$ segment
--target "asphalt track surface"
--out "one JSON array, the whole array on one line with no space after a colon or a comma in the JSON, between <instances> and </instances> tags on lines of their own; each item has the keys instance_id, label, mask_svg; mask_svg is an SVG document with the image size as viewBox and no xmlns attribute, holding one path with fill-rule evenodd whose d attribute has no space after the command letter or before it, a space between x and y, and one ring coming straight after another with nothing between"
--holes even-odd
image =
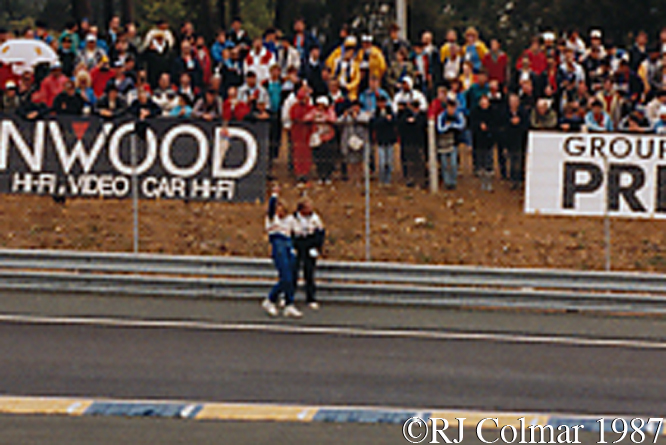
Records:
<instances>
[{"instance_id":1,"label":"asphalt track surface","mask_svg":"<svg viewBox=\"0 0 666 445\"><path fill-rule=\"evenodd\" d=\"M338 445L343 444L366 445L404 445L409 443L402 437L401 425L359 425L279 423L267 422L194 422L159 419L87 418L67 418L36 416L0 416L0 444L15 445L80 445L155 444L195 444L312 445ZM463 445L483 445L476 437L473 429L465 429ZM579 436L582 445L597 444L599 435L583 432ZM617 438L614 434L606 434L606 440L610 443ZM498 435L489 433L483 438L493 441ZM619 444L632 444L628 437Z\"/></svg>"},{"instance_id":2,"label":"asphalt track surface","mask_svg":"<svg viewBox=\"0 0 666 445\"><path fill-rule=\"evenodd\" d=\"M185 326L151 327L11 321L0 321L0 395L69 396L336 405L367 405L401 407L606 414L664 415L666 384L662 371L666 362L666 321L655 318L614 318L561 314L459 311L419 308L339 306L326 307L319 313L308 313L303 321L267 320L255 302L208 301L24 294L0 294L0 313L62 317L150 320L201 320L222 326L219 330ZM289 332L266 330L260 326L286 326L296 330ZM414 329L427 333L421 337L400 334ZM367 334L349 334L338 327L360 329ZM401 329L394 335L375 335L380 330ZM464 334L459 337L430 335L438 332ZM620 344L604 343L602 339L621 339ZM325 326L318 333L306 329Z\"/></svg>"}]
</instances>

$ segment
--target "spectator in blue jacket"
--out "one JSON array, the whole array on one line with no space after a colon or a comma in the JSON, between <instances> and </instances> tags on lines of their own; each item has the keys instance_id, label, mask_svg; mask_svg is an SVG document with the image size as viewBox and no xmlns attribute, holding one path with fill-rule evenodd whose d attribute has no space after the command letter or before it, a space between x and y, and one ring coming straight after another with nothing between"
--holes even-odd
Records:
<instances>
[{"instance_id":1,"label":"spectator in blue jacket","mask_svg":"<svg viewBox=\"0 0 666 445\"><path fill-rule=\"evenodd\" d=\"M604 111L602 102L598 100L594 100L592 103L591 110L585 115L585 124L590 132L613 132L613 125L610 116Z\"/></svg>"},{"instance_id":2,"label":"spectator in blue jacket","mask_svg":"<svg viewBox=\"0 0 666 445\"><path fill-rule=\"evenodd\" d=\"M223 51L226 49L230 49L234 46L231 42L227 41L226 34L224 30L219 30L217 34L216 40L211 47L210 55L215 65L220 65L223 61Z\"/></svg>"},{"instance_id":3,"label":"spectator in blue jacket","mask_svg":"<svg viewBox=\"0 0 666 445\"><path fill-rule=\"evenodd\" d=\"M373 75L369 80L368 88L360 94L359 101L362 107L362 111L368 112L374 114L379 103L379 98L385 98L386 103L390 103L391 99L389 95L385 90L381 88L381 80Z\"/></svg>"},{"instance_id":4,"label":"spectator in blue jacket","mask_svg":"<svg viewBox=\"0 0 666 445\"><path fill-rule=\"evenodd\" d=\"M184 94L178 94L178 104L170 111L169 115L170 117L185 118L190 118L192 113L192 108L189 102L189 98Z\"/></svg>"},{"instance_id":5,"label":"spectator in blue jacket","mask_svg":"<svg viewBox=\"0 0 666 445\"><path fill-rule=\"evenodd\" d=\"M457 146L460 136L465 129L466 123L464 116L458 109L458 104L454 97L449 97L446 102L446 109L437 117L437 148L441 164L442 179L445 187L450 190L455 189L457 185L458 163L458 153Z\"/></svg>"}]
</instances>

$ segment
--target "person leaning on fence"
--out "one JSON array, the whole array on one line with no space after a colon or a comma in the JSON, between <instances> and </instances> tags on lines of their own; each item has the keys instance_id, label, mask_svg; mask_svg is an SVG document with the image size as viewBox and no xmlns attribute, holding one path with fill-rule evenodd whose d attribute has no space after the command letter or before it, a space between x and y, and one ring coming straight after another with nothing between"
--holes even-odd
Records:
<instances>
[{"instance_id":1,"label":"person leaning on fence","mask_svg":"<svg viewBox=\"0 0 666 445\"><path fill-rule=\"evenodd\" d=\"M380 94L377 98L377 103L371 123L374 139L378 147L378 170L380 183L386 185L391 183L392 175L394 168L394 147L397 142L396 123L396 119L392 107L388 102L388 98Z\"/></svg>"},{"instance_id":2,"label":"person leaning on fence","mask_svg":"<svg viewBox=\"0 0 666 445\"><path fill-rule=\"evenodd\" d=\"M218 96L214 90L210 89L206 91L203 97L197 100L192 111L192 116L195 118L202 119L208 122L221 119L223 114L223 100Z\"/></svg>"},{"instance_id":3,"label":"person leaning on fence","mask_svg":"<svg viewBox=\"0 0 666 445\"><path fill-rule=\"evenodd\" d=\"M278 298L284 293L286 304L283 314L287 317L301 318L303 314L296 307L294 303L294 271L296 260L293 252L294 248L292 238L295 227L294 217L288 213L286 206L279 198L279 187L275 186L268 204L268 211L265 224L271 246L273 263L278 273L278 282L271 290L268 297L262 304L263 309L267 312L269 316L274 317L278 315Z\"/></svg>"},{"instance_id":4,"label":"person leaning on fence","mask_svg":"<svg viewBox=\"0 0 666 445\"><path fill-rule=\"evenodd\" d=\"M115 84L111 84L106 88L106 92L95 105L95 113L99 116L106 119L112 119L124 114L127 108L125 100L121 97Z\"/></svg>"},{"instance_id":5,"label":"person leaning on fence","mask_svg":"<svg viewBox=\"0 0 666 445\"><path fill-rule=\"evenodd\" d=\"M191 117L193 111L191 105L190 105L188 96L183 94L178 94L178 103L169 113L169 117L187 119Z\"/></svg>"},{"instance_id":6,"label":"person leaning on fence","mask_svg":"<svg viewBox=\"0 0 666 445\"><path fill-rule=\"evenodd\" d=\"M325 96L319 96L315 102L315 107L306 114L304 118L305 122L309 123L310 129L309 143L316 168L319 182L321 184L330 184L330 178L335 168L336 154L336 148L334 143L335 137L335 130L334 125L337 119L333 109L329 104L329 99Z\"/></svg>"},{"instance_id":7,"label":"person leaning on fence","mask_svg":"<svg viewBox=\"0 0 666 445\"><path fill-rule=\"evenodd\" d=\"M129 114L141 120L158 117L160 116L162 112L160 107L152 101L148 92L144 90L139 90L137 99L130 105L128 112Z\"/></svg>"},{"instance_id":8,"label":"person leaning on fence","mask_svg":"<svg viewBox=\"0 0 666 445\"><path fill-rule=\"evenodd\" d=\"M458 105L455 98L449 98L446 102L446 107L444 111L440 113L437 119L437 151L440 158L443 183L447 189L455 189L457 185L458 161L458 153L457 146L460 135L465 129L466 122L462 113L457 110Z\"/></svg>"},{"instance_id":9,"label":"person leaning on fence","mask_svg":"<svg viewBox=\"0 0 666 445\"><path fill-rule=\"evenodd\" d=\"M357 99L350 103L349 107L337 121L342 125L340 144L340 151L347 166L349 179L358 183L362 176L362 168L364 160L365 150L369 150L369 128L370 116L361 110L361 104Z\"/></svg>"},{"instance_id":10,"label":"person leaning on fence","mask_svg":"<svg viewBox=\"0 0 666 445\"><path fill-rule=\"evenodd\" d=\"M305 281L306 302L311 309L318 310L320 306L316 298L316 285L315 276L317 260L321 253L325 238L325 231L323 223L320 217L313 209L312 201L308 198L303 198L298 204L296 213L294 215L294 235L293 240L296 251L296 265L294 269L294 288L297 288L300 271L302 268Z\"/></svg>"}]
</instances>

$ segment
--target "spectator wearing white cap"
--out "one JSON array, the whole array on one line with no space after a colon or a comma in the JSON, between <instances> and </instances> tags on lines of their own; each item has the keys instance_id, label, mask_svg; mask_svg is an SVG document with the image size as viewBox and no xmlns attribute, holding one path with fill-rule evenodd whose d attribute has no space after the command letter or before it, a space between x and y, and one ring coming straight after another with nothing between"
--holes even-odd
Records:
<instances>
[{"instance_id":1,"label":"spectator wearing white cap","mask_svg":"<svg viewBox=\"0 0 666 445\"><path fill-rule=\"evenodd\" d=\"M357 54L356 58L362 75L361 85L361 90L365 90L367 87L368 81L370 77L375 77L382 79L387 69L387 64L384 56L381 50L373 44L373 36L368 34L361 37L361 47Z\"/></svg>"},{"instance_id":2,"label":"spectator wearing white cap","mask_svg":"<svg viewBox=\"0 0 666 445\"><path fill-rule=\"evenodd\" d=\"M357 39L350 35L345 41L345 50L343 55L337 62L332 72L332 78L338 80L341 88L348 96L352 100L357 99L361 78L360 67L358 61L355 56L355 49L357 45Z\"/></svg>"},{"instance_id":3,"label":"spectator wearing white cap","mask_svg":"<svg viewBox=\"0 0 666 445\"><path fill-rule=\"evenodd\" d=\"M92 34L88 34L85 39L85 46L79 53L77 57L77 66L83 64L88 71L101 64L102 60L106 57L106 53L97 44L97 37Z\"/></svg>"},{"instance_id":4,"label":"spectator wearing white cap","mask_svg":"<svg viewBox=\"0 0 666 445\"><path fill-rule=\"evenodd\" d=\"M399 104L411 104L418 101L420 111L426 112L428 109L428 103L423 93L413 88L413 80L409 77L404 77L401 82L401 89L395 94L393 102L393 109L396 114L399 110Z\"/></svg>"},{"instance_id":5,"label":"spectator wearing white cap","mask_svg":"<svg viewBox=\"0 0 666 445\"><path fill-rule=\"evenodd\" d=\"M321 184L330 184L330 178L335 168L336 154L336 147L334 146L335 134L336 136L334 125L337 119L335 112L330 105L329 100L326 96L321 96L316 99L314 108L304 116L304 121L309 122L311 126L310 131L309 144L313 154L313 159L315 164L319 182Z\"/></svg>"},{"instance_id":6,"label":"spectator wearing white cap","mask_svg":"<svg viewBox=\"0 0 666 445\"><path fill-rule=\"evenodd\" d=\"M17 93L17 84L12 80L8 80L5 85L5 89L4 93L2 97L2 106L1 110L3 113L12 114L19 108L20 104L20 99Z\"/></svg>"},{"instance_id":7,"label":"spectator wearing white cap","mask_svg":"<svg viewBox=\"0 0 666 445\"><path fill-rule=\"evenodd\" d=\"M605 48L603 44L603 32L599 29L592 29L590 32L590 46L586 53L587 56L593 49L597 49L600 54L601 58L606 58L606 52Z\"/></svg>"}]
</instances>

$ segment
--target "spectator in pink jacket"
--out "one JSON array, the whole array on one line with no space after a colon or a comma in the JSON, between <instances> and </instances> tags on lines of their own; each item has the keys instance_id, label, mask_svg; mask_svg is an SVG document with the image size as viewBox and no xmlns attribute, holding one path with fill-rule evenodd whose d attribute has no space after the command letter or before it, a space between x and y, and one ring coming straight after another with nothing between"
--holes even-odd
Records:
<instances>
[{"instance_id":1,"label":"spectator in pink jacket","mask_svg":"<svg viewBox=\"0 0 666 445\"><path fill-rule=\"evenodd\" d=\"M60 62L56 62L52 65L50 74L42 81L40 89L40 96L45 104L50 108L52 106L55 99L63 90L68 79L62 72L62 67Z\"/></svg>"}]
</instances>

